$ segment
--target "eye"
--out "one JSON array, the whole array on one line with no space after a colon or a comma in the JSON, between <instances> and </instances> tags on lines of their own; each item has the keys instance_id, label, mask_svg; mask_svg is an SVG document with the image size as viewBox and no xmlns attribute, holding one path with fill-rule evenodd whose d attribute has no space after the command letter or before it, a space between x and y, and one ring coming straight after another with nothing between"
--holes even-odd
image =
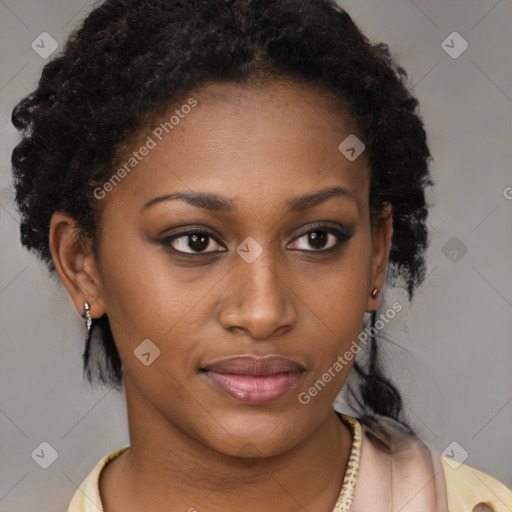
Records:
<instances>
[{"instance_id":1,"label":"eye","mask_svg":"<svg viewBox=\"0 0 512 512\"><path fill-rule=\"evenodd\" d=\"M329 252L337 248L341 245L348 241L351 235L341 230L328 226L317 226L295 239L293 243L292 249L297 250L302 250L312 252ZM304 239L304 244L297 243ZM314 248L310 250L307 245Z\"/></svg>"},{"instance_id":2,"label":"eye","mask_svg":"<svg viewBox=\"0 0 512 512\"><path fill-rule=\"evenodd\" d=\"M215 235L204 229L191 229L186 231L182 231L160 241L164 247L169 247L177 253L199 255L228 251L217 240ZM335 250L346 242L351 236L351 234L331 226L321 225L310 229L295 239L289 247L293 250L300 250L308 252L330 252Z\"/></svg>"},{"instance_id":3,"label":"eye","mask_svg":"<svg viewBox=\"0 0 512 512\"><path fill-rule=\"evenodd\" d=\"M217 246L221 247L212 234L207 231L195 229L196 230L183 231L161 241L162 245L169 246L174 250L181 253L192 254L200 254L218 252L223 252L227 249L219 250L206 250L209 248Z\"/></svg>"}]
</instances>

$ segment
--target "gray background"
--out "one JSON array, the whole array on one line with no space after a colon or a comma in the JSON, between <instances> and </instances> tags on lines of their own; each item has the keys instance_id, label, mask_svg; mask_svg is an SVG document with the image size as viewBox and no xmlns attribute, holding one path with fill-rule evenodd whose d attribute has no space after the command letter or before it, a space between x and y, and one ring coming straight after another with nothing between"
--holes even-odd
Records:
<instances>
[{"instance_id":1,"label":"gray background","mask_svg":"<svg viewBox=\"0 0 512 512\"><path fill-rule=\"evenodd\" d=\"M429 220L433 238L428 255L428 278L412 304L393 322L387 336L394 342L386 344L386 361L407 402L407 417L426 442L441 452L454 441L459 458L467 451L466 464L479 468L512 487L512 337L509 323L512 316L512 187L512 131L511 0L429 0L354 0L341 2L371 40L387 42L408 73L420 102L434 159L432 171L436 186L429 198L434 205ZM14 103L34 88L45 61L31 47L31 42L43 31L49 32L61 45L67 35L93 5L82 0L0 0L1 100L0 246L0 334L2 354L0 361L0 512L37 510L43 512L65 510L78 485L101 457L129 442L123 393L90 387L82 378L81 357L85 327L64 289L50 281L42 264L20 246L10 173L10 154L18 137L9 120ZM45 440L58 452L58 459L47 469L40 468L30 455ZM455 30L470 44L466 51L454 60L440 45ZM382 312L396 299L406 304L405 294L386 288ZM341 396L336 407L346 408Z\"/></svg>"}]
</instances>

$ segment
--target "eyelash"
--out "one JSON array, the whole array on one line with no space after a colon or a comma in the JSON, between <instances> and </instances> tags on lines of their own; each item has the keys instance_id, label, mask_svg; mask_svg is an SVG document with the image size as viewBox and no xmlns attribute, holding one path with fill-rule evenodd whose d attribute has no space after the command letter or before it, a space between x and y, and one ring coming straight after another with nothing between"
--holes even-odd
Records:
<instances>
[{"instance_id":1,"label":"eyelash","mask_svg":"<svg viewBox=\"0 0 512 512\"><path fill-rule=\"evenodd\" d=\"M196 252L186 252L175 249L171 244L176 239L193 235L205 235L214 240L217 244L222 245L213 233L206 229L195 228L177 233L160 241L161 245L177 254L189 256L193 257L200 256L210 255L218 253L227 252L226 250L218 251ZM292 242L294 242L305 236L318 231L324 231L335 236L336 240L335 245L327 249L310 250L296 249L291 250L302 251L308 253L331 253L336 251L350 239L352 234L340 229L325 225L319 225L313 227L297 236Z\"/></svg>"}]
</instances>

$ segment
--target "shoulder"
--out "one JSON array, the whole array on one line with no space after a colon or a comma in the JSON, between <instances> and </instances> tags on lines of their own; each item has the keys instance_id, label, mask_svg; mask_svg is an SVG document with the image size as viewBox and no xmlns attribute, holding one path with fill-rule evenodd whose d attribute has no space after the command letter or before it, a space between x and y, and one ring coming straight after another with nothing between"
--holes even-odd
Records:
<instances>
[{"instance_id":1,"label":"shoulder","mask_svg":"<svg viewBox=\"0 0 512 512\"><path fill-rule=\"evenodd\" d=\"M358 478L359 490L361 504L383 501L397 505L405 512L413 511L460 512L512 512L512 491L499 481L491 476L468 465L455 463L450 459L443 456L426 442L397 422L385 417L379 417L377 423L363 426L364 437ZM360 510L369 508L364 506ZM371 501L369 495L373 497Z\"/></svg>"},{"instance_id":2,"label":"shoulder","mask_svg":"<svg viewBox=\"0 0 512 512\"><path fill-rule=\"evenodd\" d=\"M447 488L449 509L450 512L471 512L474 508L476 512L508 512L512 511L512 490L507 487L501 482L493 477L477 469L467 465L455 463L448 458L441 456ZM478 505L480 508L475 509Z\"/></svg>"},{"instance_id":3,"label":"shoulder","mask_svg":"<svg viewBox=\"0 0 512 512\"><path fill-rule=\"evenodd\" d=\"M103 457L94 467L82 482L74 494L69 505L67 512L96 512L103 509L101 502L98 483L100 474L104 467L114 458L122 453L129 448L129 444Z\"/></svg>"}]
</instances>

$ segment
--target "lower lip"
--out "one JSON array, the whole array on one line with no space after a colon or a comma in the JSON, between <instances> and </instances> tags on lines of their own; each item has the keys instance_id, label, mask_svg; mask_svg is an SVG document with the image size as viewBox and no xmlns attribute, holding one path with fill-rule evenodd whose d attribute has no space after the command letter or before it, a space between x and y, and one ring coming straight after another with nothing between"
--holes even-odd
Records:
<instances>
[{"instance_id":1,"label":"lower lip","mask_svg":"<svg viewBox=\"0 0 512 512\"><path fill-rule=\"evenodd\" d=\"M279 399L296 386L301 377L301 373L292 373L256 376L233 374L229 374L207 371L203 373L213 384L230 396L241 402L251 404L263 404L275 401Z\"/></svg>"}]
</instances>

